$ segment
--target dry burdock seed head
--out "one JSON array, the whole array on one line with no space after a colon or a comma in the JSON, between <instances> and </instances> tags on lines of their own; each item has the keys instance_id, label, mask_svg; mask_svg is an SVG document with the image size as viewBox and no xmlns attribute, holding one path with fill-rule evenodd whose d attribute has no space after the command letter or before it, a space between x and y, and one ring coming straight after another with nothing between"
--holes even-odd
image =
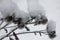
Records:
<instances>
[{"instance_id":1,"label":"dry burdock seed head","mask_svg":"<svg viewBox=\"0 0 60 40\"><path fill-rule=\"evenodd\" d=\"M56 22L52 20L50 20L47 25L47 32L49 36L49 38L53 39L54 38L56 37Z\"/></svg>"},{"instance_id":2,"label":"dry burdock seed head","mask_svg":"<svg viewBox=\"0 0 60 40\"><path fill-rule=\"evenodd\" d=\"M45 15L45 11L42 5L39 4L39 0L27 0L28 8L29 13L31 17L35 17L39 18L43 15Z\"/></svg>"}]
</instances>

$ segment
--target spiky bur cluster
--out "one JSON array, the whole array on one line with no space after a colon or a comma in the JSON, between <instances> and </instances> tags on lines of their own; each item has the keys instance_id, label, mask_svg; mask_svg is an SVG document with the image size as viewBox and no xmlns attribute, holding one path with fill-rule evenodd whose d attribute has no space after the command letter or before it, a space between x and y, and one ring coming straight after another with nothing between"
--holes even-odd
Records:
<instances>
[{"instance_id":1,"label":"spiky bur cluster","mask_svg":"<svg viewBox=\"0 0 60 40\"><path fill-rule=\"evenodd\" d=\"M51 20L50 20L47 25L47 31L49 38L53 39L54 38L56 37L56 25L55 21Z\"/></svg>"},{"instance_id":2,"label":"spiky bur cluster","mask_svg":"<svg viewBox=\"0 0 60 40\"><path fill-rule=\"evenodd\" d=\"M56 32L54 31L50 32L52 33L48 33L50 39L51 38L52 39L56 37Z\"/></svg>"},{"instance_id":3,"label":"spiky bur cluster","mask_svg":"<svg viewBox=\"0 0 60 40\"><path fill-rule=\"evenodd\" d=\"M47 20L49 19L42 17L39 19L35 20L35 25L40 24L45 24L49 21Z\"/></svg>"},{"instance_id":4,"label":"spiky bur cluster","mask_svg":"<svg viewBox=\"0 0 60 40\"><path fill-rule=\"evenodd\" d=\"M13 17L11 16L7 16L6 18L8 22L12 21L13 19Z\"/></svg>"}]
</instances>

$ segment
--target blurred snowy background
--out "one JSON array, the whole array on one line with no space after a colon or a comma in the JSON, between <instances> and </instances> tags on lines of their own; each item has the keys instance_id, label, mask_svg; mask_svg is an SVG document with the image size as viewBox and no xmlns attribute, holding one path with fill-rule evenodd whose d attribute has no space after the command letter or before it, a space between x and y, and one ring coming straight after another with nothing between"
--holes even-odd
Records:
<instances>
[{"instance_id":1,"label":"blurred snowy background","mask_svg":"<svg viewBox=\"0 0 60 40\"><path fill-rule=\"evenodd\" d=\"M39 0L39 4L43 6L44 8L45 11L46 9L46 15L48 19L48 20L52 20L51 19L55 21L56 21L56 31L57 37L53 40L59 40L60 38L60 30L59 32L60 28L59 25L60 27L60 0ZM18 35L19 39L22 40L50 40L50 38L48 36L44 35L40 37L40 36L37 32L37 35L31 34L26 34ZM13 0L18 6L20 9L21 10L26 11L24 12L28 12L27 7L28 9L27 4L27 0ZM30 28L31 32L32 31L44 29L46 28L46 25L36 25L38 26L29 25L27 26ZM27 31L25 29L21 30L20 30L19 29L15 32L19 33L17 32L21 32L24 31L22 32ZM3 29L0 33L1 35L2 33L5 34L5 33L2 32L4 32ZM4 40L9 40L9 38L5 38Z\"/></svg>"}]
</instances>

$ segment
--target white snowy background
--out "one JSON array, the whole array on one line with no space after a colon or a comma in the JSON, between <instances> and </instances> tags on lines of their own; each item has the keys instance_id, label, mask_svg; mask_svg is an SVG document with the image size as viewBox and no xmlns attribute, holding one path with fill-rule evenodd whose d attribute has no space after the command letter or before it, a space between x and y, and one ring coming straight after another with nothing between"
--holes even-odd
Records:
<instances>
[{"instance_id":1,"label":"white snowy background","mask_svg":"<svg viewBox=\"0 0 60 40\"><path fill-rule=\"evenodd\" d=\"M53 40L60 40L60 0L39 0L39 3L43 6L46 11L46 13L48 20L52 20L51 19L55 21L56 21L56 33L57 35L55 39ZM22 40L52 40L46 35L44 35L40 36L37 32L37 35L34 35L33 33L31 34L26 34L18 35L19 39ZM27 7L27 0L12 0L17 3L20 9L26 12L28 12ZM44 29L46 28L46 25L37 25L39 26L28 25L28 26L32 32L33 31ZM21 30L18 29L16 32L19 33L17 32L27 31L25 29ZM3 32L3 29L0 34L3 34L1 33L5 34ZM3 39L6 40L10 40L7 38Z\"/></svg>"}]
</instances>

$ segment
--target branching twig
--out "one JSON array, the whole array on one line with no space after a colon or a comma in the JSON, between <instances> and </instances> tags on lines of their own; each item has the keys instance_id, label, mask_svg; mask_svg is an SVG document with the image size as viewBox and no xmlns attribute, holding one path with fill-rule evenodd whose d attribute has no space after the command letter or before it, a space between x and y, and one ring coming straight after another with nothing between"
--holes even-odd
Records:
<instances>
[{"instance_id":1,"label":"branching twig","mask_svg":"<svg viewBox=\"0 0 60 40\"><path fill-rule=\"evenodd\" d=\"M42 33L46 35L49 35L47 34L49 33L45 34L47 32L42 32L42 30L38 31L26 32L18 33L15 35L24 34L35 33ZM13 34L12 34L8 36L13 36Z\"/></svg>"},{"instance_id":2,"label":"branching twig","mask_svg":"<svg viewBox=\"0 0 60 40\"><path fill-rule=\"evenodd\" d=\"M17 27L16 27L13 29L8 33L4 36L0 38L0 40L4 39L6 37L11 33L17 29Z\"/></svg>"},{"instance_id":3,"label":"branching twig","mask_svg":"<svg viewBox=\"0 0 60 40\"><path fill-rule=\"evenodd\" d=\"M42 32L42 30L38 31L26 32L18 33L15 35L24 34L35 33L42 33L46 35L49 35L47 34L49 33L45 34L47 32ZM17 27L15 28L10 32L1 38L0 39L4 39L6 37L14 36L12 35L14 34L8 35L17 29Z\"/></svg>"},{"instance_id":4,"label":"branching twig","mask_svg":"<svg viewBox=\"0 0 60 40\"><path fill-rule=\"evenodd\" d=\"M0 26L2 25L4 21L2 19L2 23L1 21Z\"/></svg>"},{"instance_id":5,"label":"branching twig","mask_svg":"<svg viewBox=\"0 0 60 40\"><path fill-rule=\"evenodd\" d=\"M7 28L15 28L15 26L11 26L9 27L4 27Z\"/></svg>"},{"instance_id":6,"label":"branching twig","mask_svg":"<svg viewBox=\"0 0 60 40\"><path fill-rule=\"evenodd\" d=\"M4 27L0 28L0 30L3 29L8 25L10 24L8 22Z\"/></svg>"}]
</instances>

